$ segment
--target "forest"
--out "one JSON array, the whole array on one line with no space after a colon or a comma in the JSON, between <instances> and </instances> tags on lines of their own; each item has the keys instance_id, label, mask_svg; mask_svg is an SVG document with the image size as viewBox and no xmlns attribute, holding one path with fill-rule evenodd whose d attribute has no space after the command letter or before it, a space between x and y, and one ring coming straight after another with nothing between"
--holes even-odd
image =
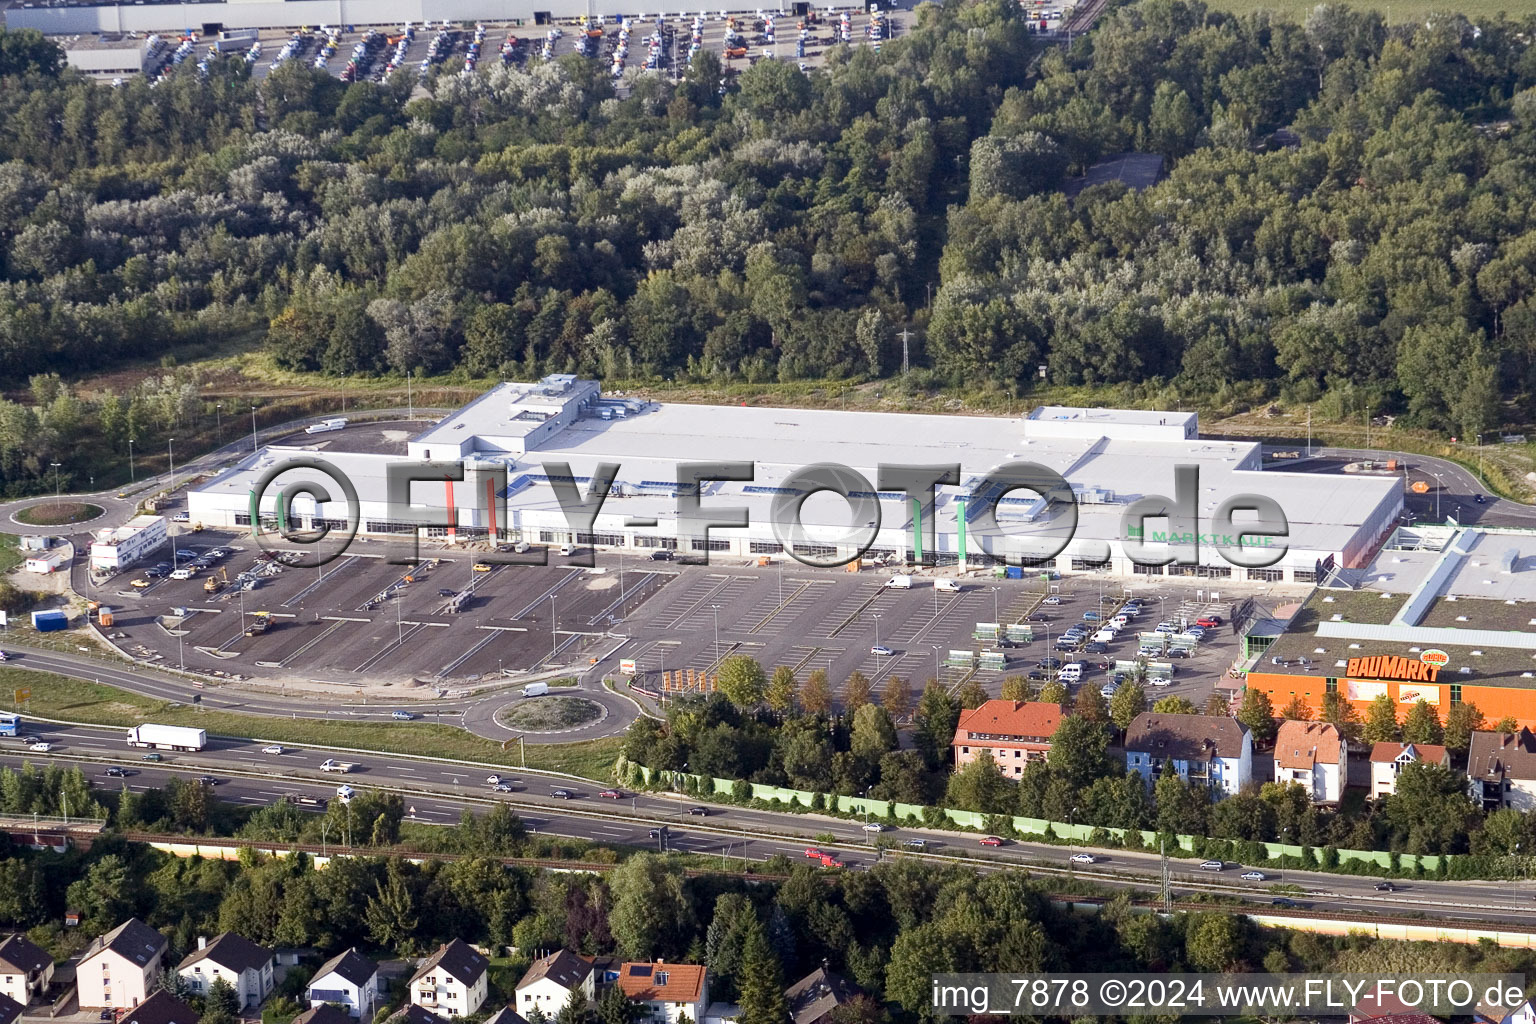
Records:
<instances>
[{"instance_id":1,"label":"forest","mask_svg":"<svg viewBox=\"0 0 1536 1024\"><path fill-rule=\"evenodd\" d=\"M1114 846L1109 827L1208 837L1216 843L1203 853L1260 865L1267 857L1257 843L1282 841L1315 849L1329 869L1339 866L1328 850L1378 850L1417 854L1468 854L1466 877L1500 877L1513 869L1518 851L1536 849L1536 813L1507 809L1486 813L1468 797L1464 771L1427 764L1412 764L1400 774L1396 795L1326 807L1315 805L1301 785L1269 783L1217 800L1208 787L1166 771L1149 785L1112 746L1139 713L1229 715L1219 695L1200 710L1181 696L1150 701L1141 683L1128 682L1106 701L1095 686L1082 686L1073 700L1057 681L1038 687L1020 676L1004 680L1003 700L1039 700L1064 705L1065 714L1044 760L1029 761L1019 779L1005 777L992 757L980 757L956 773L951 745L961 713L989 699L974 679L952 693L931 679L915 701L906 681L889 676L878 695L859 672L849 676L836 703L825 673L817 669L800 682L786 666L767 677L749 657L734 656L722 662L718 691L671 701L666 722L638 718L625 737L625 761L657 769L740 781L734 798L746 801L752 783L921 805L930 824L941 824L938 807L992 814L987 830L1003 836L1013 834L1007 819L1016 816L1102 827L1090 845ZM1432 707L1421 701L1399 722L1390 700L1359 722L1346 702L1334 701L1323 712L1355 745L1390 740L1445 744L1464 761L1471 731L1487 727L1474 705L1466 704L1443 726ZM1254 759L1266 757L1280 718L1310 718L1297 706L1274 711L1264 693L1250 689L1234 715L1255 737ZM911 713L911 744L903 750L894 723Z\"/></svg>"},{"instance_id":2,"label":"forest","mask_svg":"<svg viewBox=\"0 0 1536 1024\"><path fill-rule=\"evenodd\" d=\"M1536 364L1536 49L1536 16L1471 22L1455 14L1387 26L1380 13L1327 4L1299 23L1268 13L1224 14L1193 0L1148 0L1114 9L1069 48L1036 49L1013 2L949 0L920 5L914 29L880 49L837 47L813 74L764 60L717 88L719 60L702 51L678 86L643 76L619 94L598 63L572 57L459 75L452 60L417 94L413 75L347 85L294 61L256 83L238 60L109 89L62 68L52 45L20 33L0 39L0 376L13 385L0 410L0 490L39 490L50 460L90 439L121 453L133 418L163 436L198 403L177 378L142 395L17 390L33 374L79 374L209 346L265 351L274 370L335 376L424 374L465 381L572 371L616 381L874 381L900 372L899 329L915 327L915 365L901 387L1027 393L1043 364L1050 384L1121 387L1120 400L1232 410L1271 400L1315 404L1320 416L1394 414L1406 425L1468 436L1528 419ZM1162 155L1166 177L1140 193L1112 183L1067 198L1062 183L1105 155L1130 150Z\"/></svg>"},{"instance_id":3,"label":"forest","mask_svg":"<svg viewBox=\"0 0 1536 1024\"><path fill-rule=\"evenodd\" d=\"M777 878L751 880L727 873L689 872L677 857L637 852L606 873L556 872L506 865L488 856L416 863L392 857L343 857L316 871L307 855L222 861L175 857L109 835L85 853L0 848L0 929L22 929L57 957L77 951L91 938L135 914L167 937L173 965L198 942L228 929L265 945L310 948L325 956L354 945L378 959L423 956L453 937L493 950L490 1010L506 1004L532 957L561 948L584 954L703 963L709 967L712 999L738 1001L742 1024L781 1024L787 1018L782 988L825 963L865 993L837 1011L836 1024L930 1021L930 974L953 971L1337 971L1405 973L1536 970L1531 951L1444 943L1409 944L1266 929L1221 911L1160 916L1135 910L1125 894L1110 897L1097 915L1078 914L1051 900L1049 885L1016 871L981 872L896 859L864 872L827 872L781 859ZM635 1024L632 1008L606 1001L562 1008L556 1024ZM267 1024L288 1024L313 964L291 971L263 1015ZM230 1012L211 994L201 1005L203 1024L229 1024ZM397 985L376 1020L382 1021L405 1000ZM61 926L65 905L83 912L79 928Z\"/></svg>"}]
</instances>

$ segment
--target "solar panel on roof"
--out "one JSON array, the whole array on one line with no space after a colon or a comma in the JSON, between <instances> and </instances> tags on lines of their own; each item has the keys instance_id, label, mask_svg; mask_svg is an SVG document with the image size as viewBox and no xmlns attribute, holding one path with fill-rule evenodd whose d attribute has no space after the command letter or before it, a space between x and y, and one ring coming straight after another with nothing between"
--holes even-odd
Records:
<instances>
[{"instance_id":1,"label":"solar panel on roof","mask_svg":"<svg viewBox=\"0 0 1536 1024\"><path fill-rule=\"evenodd\" d=\"M637 965L630 965L630 972L631 976L644 977L649 977L652 972L652 966L647 964L643 965L635 964Z\"/></svg>"}]
</instances>

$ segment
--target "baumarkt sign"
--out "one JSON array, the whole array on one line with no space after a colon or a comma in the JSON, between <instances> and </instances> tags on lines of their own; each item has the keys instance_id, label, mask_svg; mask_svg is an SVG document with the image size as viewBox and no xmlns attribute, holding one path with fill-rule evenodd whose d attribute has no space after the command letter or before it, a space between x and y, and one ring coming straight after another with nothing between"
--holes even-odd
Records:
<instances>
[{"instance_id":1,"label":"baumarkt sign","mask_svg":"<svg viewBox=\"0 0 1536 1024\"><path fill-rule=\"evenodd\" d=\"M1346 673L1350 678L1373 679L1383 679L1435 683L1442 666L1411 658L1392 656L1377 656L1348 659Z\"/></svg>"}]
</instances>

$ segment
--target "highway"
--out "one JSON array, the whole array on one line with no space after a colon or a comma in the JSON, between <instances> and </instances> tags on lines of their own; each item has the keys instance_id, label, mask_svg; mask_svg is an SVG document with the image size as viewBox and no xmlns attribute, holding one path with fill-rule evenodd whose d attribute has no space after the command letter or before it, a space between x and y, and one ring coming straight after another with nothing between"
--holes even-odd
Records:
<instances>
[{"instance_id":1,"label":"highway","mask_svg":"<svg viewBox=\"0 0 1536 1024\"><path fill-rule=\"evenodd\" d=\"M711 805L707 817L690 814L693 800L668 794L626 794L616 801L598 797L603 786L515 769L449 763L394 755L334 755L328 751L288 748L281 754L263 754L261 741L211 740L209 749L195 754L164 753L161 763L144 763L141 750L127 748L120 731L91 727L47 727L36 731L55 748L46 754L30 753L16 740L2 741L0 764L55 759L80 766L102 788L159 786L171 775L228 777L215 791L221 800L261 806L291 793L333 798L338 784L400 792L405 798L410 820L436 824L456 823L464 807L482 809L497 799L510 804L536 831L600 843L652 847L651 829L666 825L671 849L706 855L729 855L761 860L780 852L801 860L811 844L835 853L848 867L867 867L877 859L871 836L857 821ZM1171 886L1176 899L1198 892L1217 892L1263 905L1277 898L1276 883L1300 888L1284 892L1306 909L1377 916L1415 915L1440 920L1527 924L1532 921L1536 882L1397 881L1398 893L1376 892L1376 878L1265 869L1268 879L1244 883L1233 865L1221 873L1200 870L1196 861L1170 860ZM994 849L980 847L976 835L903 827L884 833L898 843L921 837L928 845L920 854L901 849L897 855L945 861L957 858L984 870L1011 865L1156 893L1162 861L1156 854L1096 850L1097 864L1073 866L1068 859L1083 848L1014 842ZM322 775L317 766L331 755L357 764L347 775ZM484 781L493 772L514 781L514 793L496 795ZM103 775L110 764L135 773L125 780ZM551 795L559 787L574 793L569 800Z\"/></svg>"}]
</instances>

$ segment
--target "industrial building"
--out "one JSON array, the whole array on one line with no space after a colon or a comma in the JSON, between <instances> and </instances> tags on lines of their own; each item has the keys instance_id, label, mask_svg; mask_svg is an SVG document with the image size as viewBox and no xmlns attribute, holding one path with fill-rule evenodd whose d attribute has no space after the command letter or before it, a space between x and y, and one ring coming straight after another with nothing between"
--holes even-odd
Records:
<instances>
[{"instance_id":1,"label":"industrial building","mask_svg":"<svg viewBox=\"0 0 1536 1024\"><path fill-rule=\"evenodd\" d=\"M557 374L535 384L504 382L425 431L407 444L411 459L463 461L464 480L413 484L411 518L390 518L384 471L398 456L332 450L330 443L265 448L207 482L188 498L191 518L213 528L249 526L251 493L261 478L292 458L321 457L356 488L359 533L451 535L454 541L473 539L749 557L784 554L786 538L800 557L829 565L857 557L980 566L1024 558L1033 566L1125 576L1184 576L1233 581L1311 582L1322 565L1363 566L1393 529L1403 506L1398 478L1263 470L1259 444L1200 439L1196 414L1046 407L1012 418L666 404L602 394L598 382ZM1127 507L1143 497L1172 505L1177 466L1198 469L1198 493L1188 494L1199 530L1207 531L1221 503L1255 494L1276 500L1289 522L1288 536L1269 539L1272 564L1257 568L1235 567L1201 534L1197 564L1141 565L1175 556L1161 516L1127 526ZM289 528L347 527L348 515L336 487L314 470L284 472L270 481L260 498L260 516L275 527L279 492L293 493L302 479L325 483L331 499L318 509L312 497L296 493L284 515ZM959 466L958 484L937 486L934 499L918 506L901 490L879 489L881 465ZM1030 490L1006 491L988 478L995 468L1022 462L1046 467L1068 481L1074 500L1051 505ZM589 528L572 529L550 477L585 494L603 463L619 467L608 497ZM847 501L789 478L803 468L828 462L856 470ZM678 507L694 497L705 511L746 510L748 526L712 529L706 542ZM750 464L751 480L687 481L684 463L735 462ZM801 502L802 535L787 535L772 524L774 502ZM1070 541L1051 558L1036 553L1059 546L1040 537L1065 536L1076 514ZM505 494L504 514L488 496ZM850 522L850 504L862 522Z\"/></svg>"},{"instance_id":2,"label":"industrial building","mask_svg":"<svg viewBox=\"0 0 1536 1024\"><path fill-rule=\"evenodd\" d=\"M1324 694L1338 694L1363 716L1375 698L1385 695L1398 705L1400 720L1418 699L1433 706L1443 722L1451 704L1474 703L1489 725L1509 715L1528 728L1536 724L1536 534L1515 528L1461 527L1451 524L1402 528L1365 570L1337 573L1302 604L1280 635L1258 655L1247 676L1247 686L1266 692L1277 711L1298 697L1315 713L1321 710Z\"/></svg>"},{"instance_id":3,"label":"industrial building","mask_svg":"<svg viewBox=\"0 0 1536 1024\"><path fill-rule=\"evenodd\" d=\"M143 72L147 57L147 43L145 38L136 38L130 35L107 34L72 37L62 41L67 64L84 73L101 78L133 76Z\"/></svg>"},{"instance_id":4,"label":"industrial building","mask_svg":"<svg viewBox=\"0 0 1536 1024\"><path fill-rule=\"evenodd\" d=\"M97 530L93 536L90 553L90 565L93 570L120 571L135 564L166 542L168 535L166 519L162 516L140 515L120 527Z\"/></svg>"}]
</instances>

